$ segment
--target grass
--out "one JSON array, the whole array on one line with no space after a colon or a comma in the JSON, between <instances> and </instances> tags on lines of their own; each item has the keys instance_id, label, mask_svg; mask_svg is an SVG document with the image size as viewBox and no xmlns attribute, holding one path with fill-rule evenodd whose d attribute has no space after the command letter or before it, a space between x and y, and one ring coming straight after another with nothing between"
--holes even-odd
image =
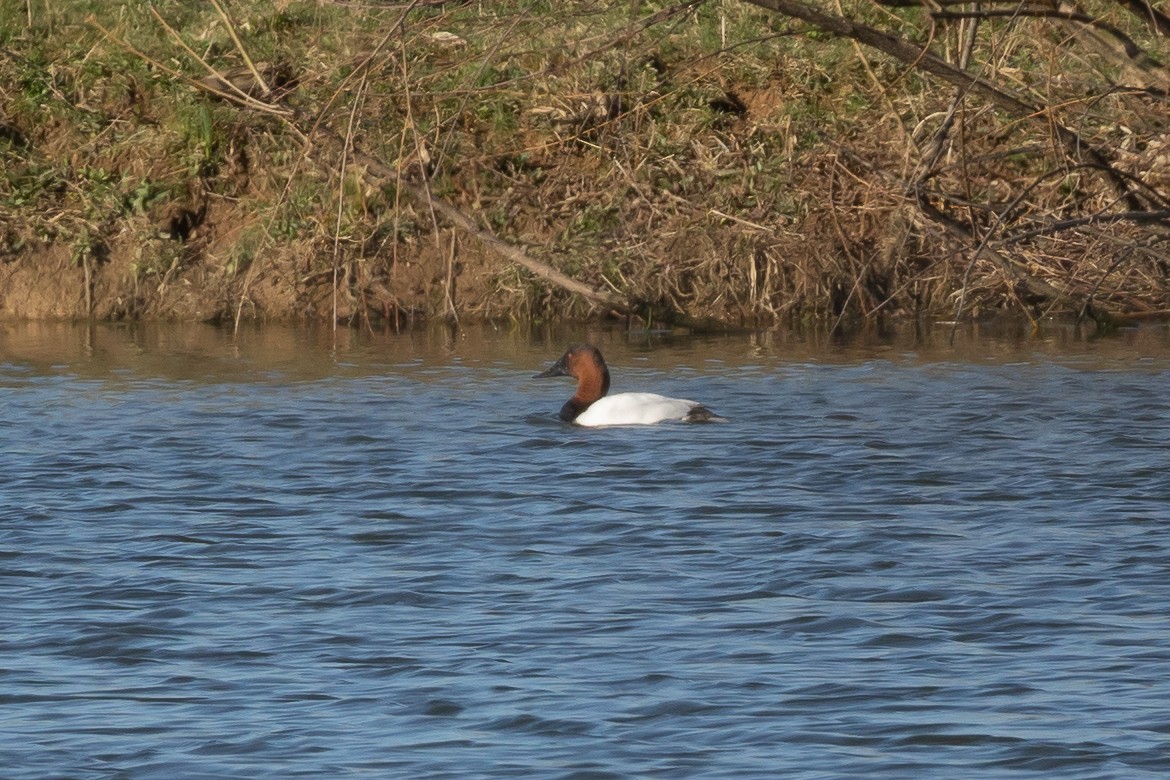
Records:
<instances>
[{"instance_id":1,"label":"grass","mask_svg":"<svg viewBox=\"0 0 1170 780\"><path fill-rule=\"evenodd\" d=\"M576 316L588 311L575 296L535 281L467 241L459 243L459 299L450 301L450 231L388 181L374 181L326 145L302 140L316 121L333 130L562 272L620 296L646 317L735 324L810 317L912 316L1011 310L1038 316L1061 303L1021 294L1022 277L1056 284L1072 300L1135 312L1170 310L1170 290L1157 265L1166 262L1166 238L1156 223L1113 222L1019 241L1018 236L1061 220L1119 210L1116 192L1098 170L1073 163L1042 126L969 96L958 105L952 131L940 136L957 90L855 42L737 0L712 0L672 16L670 3L522 2L375 5L238 0L222 15L212 3L153 3L77 1L5 5L0 14L0 213L3 256L31 257L54 245L106 252L97 273L116 275L121 256L134 257L124 274L140 295L142 273L176 281L223 280L211 293L224 320L243 310L270 317L333 316L349 321L447 314L453 302L465 316ZM970 51L972 72L1051 111L1051 116L1112 153L1126 174L1142 182L1149 211L1164 201L1166 104L1154 94L1111 89L1134 69L1083 44L1083 30L1059 19L981 20ZM839 6L851 18L932 46L954 62L964 45L958 21L942 21L931 36L928 11L851 2ZM296 112L292 118L241 110L192 86L209 75L197 57L218 73L250 80L251 64L288 94L265 99ZM1132 15L1100 0L1085 6L1165 62L1170 51ZM180 248L159 242L160 227L177 211L200 216ZM1012 258L1006 267L976 253L989 240ZM160 297L141 311L184 316ZM915 205L915 186L937 214Z\"/></svg>"}]
</instances>

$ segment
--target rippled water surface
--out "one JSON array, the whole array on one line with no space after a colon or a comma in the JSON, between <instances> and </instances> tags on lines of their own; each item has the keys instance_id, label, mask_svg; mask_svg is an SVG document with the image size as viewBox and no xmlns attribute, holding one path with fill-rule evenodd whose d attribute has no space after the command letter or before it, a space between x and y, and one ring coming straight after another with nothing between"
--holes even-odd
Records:
<instances>
[{"instance_id":1,"label":"rippled water surface","mask_svg":"<svg viewBox=\"0 0 1170 780\"><path fill-rule=\"evenodd\" d=\"M515 335L489 331L384 335L263 330L233 339L219 330L3 326L0 335L0 774L7 778L346 777L940 777L1170 777L1170 338L1158 327L1091 341L1069 332L1023 337L861 339L844 345L772 334L701 338L575 332ZM614 372L614 390L653 390L704 401L731 420L723 424L582 430L561 425L553 416L572 389L567 380L531 380L572 339L588 336L604 348Z\"/></svg>"}]
</instances>

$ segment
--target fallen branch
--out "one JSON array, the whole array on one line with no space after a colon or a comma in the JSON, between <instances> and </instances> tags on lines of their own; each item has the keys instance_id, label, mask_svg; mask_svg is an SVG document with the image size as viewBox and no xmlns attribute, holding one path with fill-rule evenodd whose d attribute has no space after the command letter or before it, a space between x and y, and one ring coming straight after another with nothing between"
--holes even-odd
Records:
<instances>
[{"instance_id":1,"label":"fallen branch","mask_svg":"<svg viewBox=\"0 0 1170 780\"><path fill-rule=\"evenodd\" d=\"M1114 0L1128 10L1150 29L1166 36L1170 36L1170 16L1160 11L1146 0ZM875 0L880 6L906 8L924 6L923 0ZM970 0L933 0L928 4L931 8L938 7L945 7L969 4ZM1020 9L1020 0L991 0L990 4L998 3ZM1068 3L1069 8L1075 7L1072 3Z\"/></svg>"},{"instance_id":2,"label":"fallen branch","mask_svg":"<svg viewBox=\"0 0 1170 780\"><path fill-rule=\"evenodd\" d=\"M1081 12L1046 9L1008 9L1004 10L984 9L973 11L936 11L931 14L932 18L938 21L1003 18L1009 19L1026 18L1046 19L1067 23L1084 44L1103 56L1115 61L1133 78L1141 80L1136 85L1149 91L1151 95L1165 97L1170 88L1170 76L1163 65L1118 28Z\"/></svg>"},{"instance_id":3,"label":"fallen branch","mask_svg":"<svg viewBox=\"0 0 1170 780\"><path fill-rule=\"evenodd\" d=\"M1117 2L1126 8L1151 29L1157 31L1164 36L1170 36L1170 16L1154 7L1148 0L1117 0Z\"/></svg>"},{"instance_id":4,"label":"fallen branch","mask_svg":"<svg viewBox=\"0 0 1170 780\"><path fill-rule=\"evenodd\" d=\"M443 217L455 227L481 242L485 247L555 285L592 303L626 315L632 312L631 307L620 299L591 287L530 256L519 248L501 239L455 206L432 192L426 187L413 183L402 177L395 168L376 157L351 146L350 153L353 160L365 168L367 175L373 175L380 184L391 183L419 206L430 209ZM340 151L345 148L345 139L328 128L319 127L310 140L327 140Z\"/></svg>"},{"instance_id":5,"label":"fallen branch","mask_svg":"<svg viewBox=\"0 0 1170 780\"><path fill-rule=\"evenodd\" d=\"M1039 123L1052 131L1063 146L1069 158L1079 162L1084 158L1107 175L1117 195L1125 199L1130 210L1137 211L1145 210L1142 200L1129 186L1124 175L1113 167L1109 158L1077 133L1058 122L1048 107L1037 106L955 66L929 51L902 38L840 16L832 15L797 0L744 0L754 5L802 20L823 30L859 41L913 67L987 99L1000 108L1015 116Z\"/></svg>"},{"instance_id":6,"label":"fallen branch","mask_svg":"<svg viewBox=\"0 0 1170 780\"><path fill-rule=\"evenodd\" d=\"M436 212L458 229L476 239L487 248L545 280L596 305L625 314L632 313L631 307L624 301L587 285L530 256L519 248L501 239L451 203L431 192L428 187L411 182L399 174L395 167L370 154L351 146L350 151L353 160L365 168L367 175L373 175L380 184L391 183L418 205ZM327 140L340 151L345 148L346 140L325 126L319 126L308 140Z\"/></svg>"},{"instance_id":7,"label":"fallen branch","mask_svg":"<svg viewBox=\"0 0 1170 780\"><path fill-rule=\"evenodd\" d=\"M1118 28L1082 12L1047 9L983 9L972 11L933 11L931 17L936 20L943 21L967 19L1020 18L1037 18L1073 22L1097 29L1114 38L1117 44L1131 60L1150 63L1158 68L1162 65L1146 52L1131 38Z\"/></svg>"},{"instance_id":8,"label":"fallen branch","mask_svg":"<svg viewBox=\"0 0 1170 780\"><path fill-rule=\"evenodd\" d=\"M1038 228L1006 236L1001 243L1007 245L1023 242L1039 236L1049 235L1086 226L1101 225L1122 222L1128 222L1136 224L1161 224L1170 228L1170 210L1159 210L1157 211L1147 211L1097 214L1055 222Z\"/></svg>"}]
</instances>

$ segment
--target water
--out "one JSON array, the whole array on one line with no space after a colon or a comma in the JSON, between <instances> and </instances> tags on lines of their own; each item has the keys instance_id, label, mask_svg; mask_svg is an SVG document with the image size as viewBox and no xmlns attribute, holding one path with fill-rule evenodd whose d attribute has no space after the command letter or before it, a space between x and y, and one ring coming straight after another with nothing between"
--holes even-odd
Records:
<instances>
[{"instance_id":1,"label":"water","mask_svg":"<svg viewBox=\"0 0 1170 780\"><path fill-rule=\"evenodd\" d=\"M1170 770L1170 337L1156 327L1091 342L1065 330L1046 337L967 337L954 349L938 334L917 340L871 338L840 345L780 335L692 339L591 332L613 364L615 389L652 389L704 401L731 420L725 424L594 430L567 428L553 418L571 389L566 380L531 380L578 332L521 336L483 331L385 336L261 330L238 340L210 328L138 329L7 326L0 339L0 775L6 778L568 777L961 777L1164 778Z\"/></svg>"}]
</instances>

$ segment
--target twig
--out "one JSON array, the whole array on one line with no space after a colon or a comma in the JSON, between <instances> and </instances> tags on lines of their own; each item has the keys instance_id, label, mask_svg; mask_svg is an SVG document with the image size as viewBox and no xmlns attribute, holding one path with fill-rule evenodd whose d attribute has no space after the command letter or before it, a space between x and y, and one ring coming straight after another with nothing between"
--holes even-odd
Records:
<instances>
[{"instance_id":1,"label":"twig","mask_svg":"<svg viewBox=\"0 0 1170 780\"><path fill-rule=\"evenodd\" d=\"M459 318L455 303L454 287L455 283L454 269L457 244L457 238L456 233L453 229L451 232L450 245L447 261L447 273L444 288L446 302L451 319L455 326L459 327Z\"/></svg>"},{"instance_id":2,"label":"twig","mask_svg":"<svg viewBox=\"0 0 1170 780\"><path fill-rule=\"evenodd\" d=\"M346 134L343 140L339 164L338 179L337 209L333 241L332 266L332 309L333 329L336 333L338 318L338 275L340 252L340 238L344 211L346 167L352 149L354 133L359 106L363 103L367 82L364 74L349 112Z\"/></svg>"},{"instance_id":3,"label":"twig","mask_svg":"<svg viewBox=\"0 0 1170 780\"><path fill-rule=\"evenodd\" d=\"M96 28L111 42L137 56L149 64L172 77L187 84L192 87L256 111L284 118L291 116L293 112L285 107L255 99L238 90L225 80L237 92L228 92L208 83L193 79L178 71L156 60L119 37L103 26L94 16L90 15L87 19L87 23ZM203 63L215 76L220 77L219 73Z\"/></svg>"},{"instance_id":4,"label":"twig","mask_svg":"<svg viewBox=\"0 0 1170 780\"><path fill-rule=\"evenodd\" d=\"M712 208L708 210L708 214L730 221L755 230L775 234L775 229L768 226L762 225Z\"/></svg>"},{"instance_id":5,"label":"twig","mask_svg":"<svg viewBox=\"0 0 1170 780\"><path fill-rule=\"evenodd\" d=\"M246 66L252 74L264 95L267 96L271 94L271 90L255 66L248 52L240 40L236 31L236 27L232 20L217 0L209 0L220 16L237 50L240 54Z\"/></svg>"}]
</instances>

